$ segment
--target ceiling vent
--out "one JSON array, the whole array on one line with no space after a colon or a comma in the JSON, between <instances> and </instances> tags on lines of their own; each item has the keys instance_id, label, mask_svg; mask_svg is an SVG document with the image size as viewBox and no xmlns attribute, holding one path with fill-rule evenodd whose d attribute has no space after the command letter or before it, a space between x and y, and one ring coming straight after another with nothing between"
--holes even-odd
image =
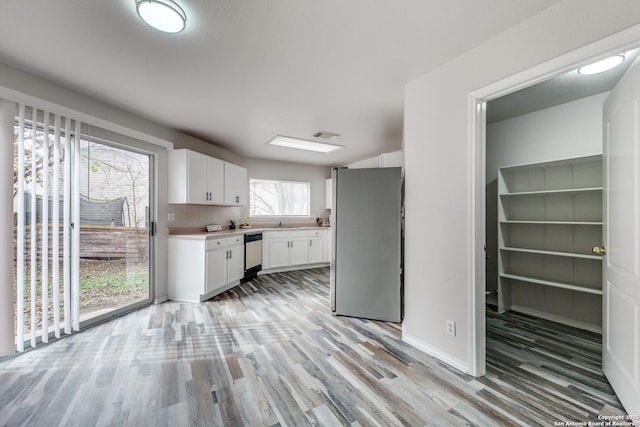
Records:
<instances>
[{"instance_id":1,"label":"ceiling vent","mask_svg":"<svg viewBox=\"0 0 640 427\"><path fill-rule=\"evenodd\" d=\"M342 135L335 133L323 131L319 131L313 134L314 138L318 138L330 140L335 140L337 139Z\"/></svg>"}]
</instances>

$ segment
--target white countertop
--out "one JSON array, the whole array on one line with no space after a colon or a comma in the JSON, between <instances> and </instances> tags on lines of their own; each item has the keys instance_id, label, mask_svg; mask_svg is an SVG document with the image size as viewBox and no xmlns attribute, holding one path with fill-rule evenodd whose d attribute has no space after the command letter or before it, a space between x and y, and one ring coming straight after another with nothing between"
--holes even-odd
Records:
<instances>
[{"instance_id":1,"label":"white countertop","mask_svg":"<svg viewBox=\"0 0 640 427\"><path fill-rule=\"evenodd\" d=\"M169 238L175 238L197 240L204 240L222 238L240 235L275 231L276 232L311 230L330 230L332 227L316 226L307 226L305 227L279 227L263 228L255 227L242 229L238 227L234 230L225 230L214 232L205 232L182 234L175 234L169 235Z\"/></svg>"}]
</instances>

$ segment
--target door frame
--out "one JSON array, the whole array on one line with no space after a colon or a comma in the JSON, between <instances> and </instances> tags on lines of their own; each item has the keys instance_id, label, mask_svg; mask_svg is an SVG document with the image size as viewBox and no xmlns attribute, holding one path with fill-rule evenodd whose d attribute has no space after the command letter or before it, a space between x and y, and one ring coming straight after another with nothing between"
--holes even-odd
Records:
<instances>
[{"instance_id":1,"label":"door frame","mask_svg":"<svg viewBox=\"0 0 640 427\"><path fill-rule=\"evenodd\" d=\"M485 311L486 297L485 232L486 222L485 211L486 189L486 102L514 92L577 68L582 65L604 58L613 54L640 46L640 25L636 25L625 30L535 66L472 92L468 96L468 168L471 172L469 176L469 214L468 221L471 239L469 246L468 267L471 277L468 288L469 336L469 374L482 377L486 372L486 316Z\"/></svg>"}]
</instances>

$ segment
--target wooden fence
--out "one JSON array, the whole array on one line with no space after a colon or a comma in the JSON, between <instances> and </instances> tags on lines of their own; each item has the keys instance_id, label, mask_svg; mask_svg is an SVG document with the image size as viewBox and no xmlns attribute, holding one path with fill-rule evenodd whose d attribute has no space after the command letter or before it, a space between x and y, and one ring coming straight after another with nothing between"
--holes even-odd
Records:
<instances>
[{"instance_id":1,"label":"wooden fence","mask_svg":"<svg viewBox=\"0 0 640 427\"><path fill-rule=\"evenodd\" d=\"M80 225L80 259L87 260L118 260L132 262L143 262L148 260L148 230L143 228L112 226L102 226ZM31 251L31 237L32 227L25 226L25 245L24 249L25 259L29 259ZM38 223L36 227L37 253L38 260L42 260L42 225ZM14 227L14 262L17 258L17 228ZM49 258L51 258L52 238L52 229L49 225ZM61 226L59 241L60 245L60 253L62 259L63 231Z\"/></svg>"}]
</instances>

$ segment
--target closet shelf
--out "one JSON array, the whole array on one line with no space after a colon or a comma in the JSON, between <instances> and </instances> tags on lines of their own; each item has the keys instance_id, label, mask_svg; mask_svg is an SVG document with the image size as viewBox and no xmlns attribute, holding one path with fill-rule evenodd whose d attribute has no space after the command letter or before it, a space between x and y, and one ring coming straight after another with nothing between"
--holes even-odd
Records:
<instances>
[{"instance_id":1,"label":"closet shelf","mask_svg":"<svg viewBox=\"0 0 640 427\"><path fill-rule=\"evenodd\" d=\"M536 294L533 289L537 287L555 288L583 294L602 295L602 257L585 252L592 247L601 245L603 220L602 211L602 156L588 156L577 158L498 168L498 198L498 312L510 311L511 307L535 306L543 312L550 300L559 297L557 293L547 292ZM570 317L582 309L576 309L572 298L566 313ZM552 303L549 307L550 312L558 311ZM577 297L575 304L586 303ZM524 282L532 287L532 291L524 287ZM572 248L584 249L583 254Z\"/></svg>"},{"instance_id":2,"label":"closet shelf","mask_svg":"<svg viewBox=\"0 0 640 427\"><path fill-rule=\"evenodd\" d=\"M572 188L552 190L540 190L536 191L516 192L507 192L499 194L502 197L530 196L564 195L574 195L590 193L598 192L602 192L602 187L591 187L587 188Z\"/></svg>"},{"instance_id":3,"label":"closet shelf","mask_svg":"<svg viewBox=\"0 0 640 427\"><path fill-rule=\"evenodd\" d=\"M505 251L514 252L518 252L536 254L567 257L587 259L596 260L602 260L602 256L593 255L589 254L554 251L532 249L511 247L501 247L500 250Z\"/></svg>"},{"instance_id":4,"label":"closet shelf","mask_svg":"<svg viewBox=\"0 0 640 427\"><path fill-rule=\"evenodd\" d=\"M575 225L598 226L602 226L604 222L590 221L556 221L534 220L504 220L499 222L502 224L529 224L552 225Z\"/></svg>"},{"instance_id":5,"label":"closet shelf","mask_svg":"<svg viewBox=\"0 0 640 427\"><path fill-rule=\"evenodd\" d=\"M546 286L565 289L580 292L592 294L597 295L602 295L603 293L601 289L596 289L587 287L583 285L577 284L567 283L532 277L521 275L506 273L501 273L500 276L502 278L510 279Z\"/></svg>"}]
</instances>

